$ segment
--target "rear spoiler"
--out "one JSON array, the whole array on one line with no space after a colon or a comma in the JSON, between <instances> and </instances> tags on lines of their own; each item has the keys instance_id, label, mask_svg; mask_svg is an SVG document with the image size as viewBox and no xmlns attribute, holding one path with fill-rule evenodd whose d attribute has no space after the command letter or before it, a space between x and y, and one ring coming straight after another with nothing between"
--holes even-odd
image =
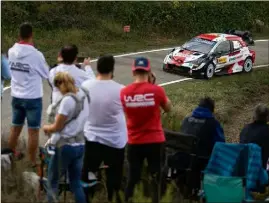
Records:
<instances>
[{"instance_id":1,"label":"rear spoiler","mask_svg":"<svg viewBox=\"0 0 269 203\"><path fill-rule=\"evenodd\" d=\"M245 43L249 46L253 45L255 44L253 38L252 33L250 31L246 31L231 29L232 30L227 30L223 33L228 34L230 34L238 36L242 38Z\"/></svg>"}]
</instances>

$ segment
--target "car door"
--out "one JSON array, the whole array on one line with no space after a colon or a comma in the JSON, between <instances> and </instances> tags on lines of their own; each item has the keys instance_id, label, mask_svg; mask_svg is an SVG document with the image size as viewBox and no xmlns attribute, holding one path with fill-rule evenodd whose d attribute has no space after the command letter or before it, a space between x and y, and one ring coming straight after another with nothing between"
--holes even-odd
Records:
<instances>
[{"instance_id":1,"label":"car door","mask_svg":"<svg viewBox=\"0 0 269 203\"><path fill-rule=\"evenodd\" d=\"M224 70L228 65L229 67L229 56L231 52L231 45L230 41L226 40L228 41L224 41L219 44L214 51L216 58L216 67L215 72L217 73Z\"/></svg>"},{"instance_id":2,"label":"car door","mask_svg":"<svg viewBox=\"0 0 269 203\"><path fill-rule=\"evenodd\" d=\"M243 68L244 62L244 52L242 44L237 40L231 40L232 50L229 56L229 63L231 66L231 70L229 70L233 73L237 72L241 72Z\"/></svg>"}]
</instances>

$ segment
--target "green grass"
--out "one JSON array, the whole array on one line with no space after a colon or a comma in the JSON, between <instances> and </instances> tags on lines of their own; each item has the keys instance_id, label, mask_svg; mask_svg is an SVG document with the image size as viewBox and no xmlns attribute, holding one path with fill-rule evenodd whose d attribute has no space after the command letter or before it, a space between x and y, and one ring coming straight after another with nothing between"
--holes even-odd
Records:
<instances>
[{"instance_id":1,"label":"green grass","mask_svg":"<svg viewBox=\"0 0 269 203\"><path fill-rule=\"evenodd\" d=\"M56 63L57 54L60 50L62 46L72 43L77 45L79 49L79 55L82 56L94 58L102 54L118 54L122 53L139 51L144 50L167 47L177 45L183 42L184 38L183 37L175 38L171 38L159 35L155 33L145 34L140 33L133 31L130 33L123 33L121 26L114 24L115 28L111 28L107 26L106 29L101 30L97 31L91 30L86 30L70 29L62 30L62 29L50 31L43 31L37 30L34 34L34 42L37 48L44 53L47 61L51 65ZM16 42L17 38L16 34L14 32L2 31L3 35L2 39L3 43L2 48L5 52ZM111 30L111 35L107 35L108 30ZM101 34L102 32L106 33L105 35Z\"/></svg>"},{"instance_id":2,"label":"green grass","mask_svg":"<svg viewBox=\"0 0 269 203\"><path fill-rule=\"evenodd\" d=\"M227 140L235 142L238 141L238 135L239 131L246 122L250 122L252 117L252 110L257 103L262 102L269 105L269 68L254 69L253 72L249 74L237 74L230 76L226 76L216 77L211 80L193 80L170 85L165 87L167 93L173 104L173 108L172 112L163 117L165 127L175 130L179 130L182 119L189 114L197 105L201 97L208 96L212 97L216 103L216 116L220 121L224 128Z\"/></svg>"}]
</instances>

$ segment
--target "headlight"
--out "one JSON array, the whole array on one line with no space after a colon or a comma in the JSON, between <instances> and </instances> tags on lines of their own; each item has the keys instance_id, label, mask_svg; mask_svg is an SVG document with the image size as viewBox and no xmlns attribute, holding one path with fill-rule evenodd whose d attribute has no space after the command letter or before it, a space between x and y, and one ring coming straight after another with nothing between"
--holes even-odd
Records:
<instances>
[{"instance_id":1,"label":"headlight","mask_svg":"<svg viewBox=\"0 0 269 203\"><path fill-rule=\"evenodd\" d=\"M190 63L191 63L195 65L200 65L204 60L204 58L198 58L198 59L191 61L187 62Z\"/></svg>"},{"instance_id":2,"label":"headlight","mask_svg":"<svg viewBox=\"0 0 269 203\"><path fill-rule=\"evenodd\" d=\"M167 55L169 55L176 50L175 49L174 47L173 49L168 52Z\"/></svg>"}]
</instances>

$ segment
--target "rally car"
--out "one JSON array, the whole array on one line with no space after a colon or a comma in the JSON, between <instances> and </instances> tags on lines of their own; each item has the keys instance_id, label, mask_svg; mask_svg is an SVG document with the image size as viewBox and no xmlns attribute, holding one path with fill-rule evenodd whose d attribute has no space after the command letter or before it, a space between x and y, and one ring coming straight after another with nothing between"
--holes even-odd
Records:
<instances>
[{"instance_id":1,"label":"rally car","mask_svg":"<svg viewBox=\"0 0 269 203\"><path fill-rule=\"evenodd\" d=\"M255 61L255 51L249 49L248 45L246 43L240 36L228 34L216 33L207 33L195 37L181 46L173 49L167 55L164 60L163 65L163 70L166 72L171 72L176 73L180 75L185 75L195 77L203 77L209 79L216 75L231 74L239 72L248 72L252 71L253 65Z\"/></svg>"}]
</instances>

